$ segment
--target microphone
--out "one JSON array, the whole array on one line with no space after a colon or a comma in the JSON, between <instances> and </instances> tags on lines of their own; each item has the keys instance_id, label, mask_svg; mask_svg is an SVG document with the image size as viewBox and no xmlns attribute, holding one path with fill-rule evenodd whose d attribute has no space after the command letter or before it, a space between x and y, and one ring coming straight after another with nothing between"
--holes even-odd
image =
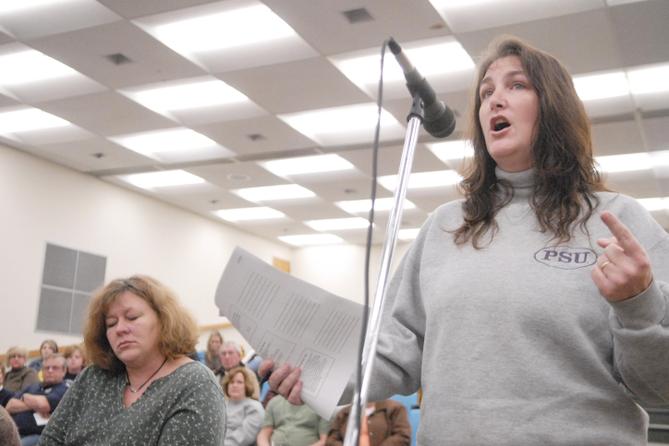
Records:
<instances>
[{"instance_id":1,"label":"microphone","mask_svg":"<svg viewBox=\"0 0 669 446\"><path fill-rule=\"evenodd\" d=\"M424 77L420 74L407 57L398 43L391 37L388 42L388 46L396 58L403 71L407 82L406 84L411 94L419 96L423 104L424 112L423 126L428 133L437 138L443 138L448 136L454 131L455 125L455 117L451 109L446 106L443 101L437 100L435 92Z\"/></svg>"}]
</instances>

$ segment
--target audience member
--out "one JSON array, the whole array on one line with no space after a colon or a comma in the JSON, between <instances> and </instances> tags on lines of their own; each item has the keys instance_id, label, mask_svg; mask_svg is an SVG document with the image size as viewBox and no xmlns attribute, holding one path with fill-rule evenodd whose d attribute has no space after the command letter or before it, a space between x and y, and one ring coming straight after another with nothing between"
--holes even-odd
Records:
<instances>
[{"instance_id":1,"label":"audience member","mask_svg":"<svg viewBox=\"0 0 669 446\"><path fill-rule=\"evenodd\" d=\"M206 446L221 446L225 432L225 406L223 393L211 371L204 365L187 357L188 353L194 350L197 339L197 329L194 321L170 290L156 280L146 276L134 276L127 279L117 279L106 285L90 301L83 342L92 365L83 370L54 414L42 435L41 446L91 446L103 443L107 446L137 445L148 446L160 445L181 446L191 445Z\"/></svg>"},{"instance_id":2,"label":"audience member","mask_svg":"<svg viewBox=\"0 0 669 446\"><path fill-rule=\"evenodd\" d=\"M43 379L43 375L41 372L42 368L42 364L44 360L47 356L51 354L58 353L59 349L57 344L55 340L49 339L45 339L40 345L40 357L31 361L29 364L29 367L37 372L41 382Z\"/></svg>"},{"instance_id":3,"label":"audience member","mask_svg":"<svg viewBox=\"0 0 669 446\"><path fill-rule=\"evenodd\" d=\"M65 376L65 380L69 382L73 382L79 374L86 366L86 359L84 349L80 346L75 346L68 351L65 355L67 363L67 372Z\"/></svg>"},{"instance_id":4,"label":"audience member","mask_svg":"<svg viewBox=\"0 0 669 446\"><path fill-rule=\"evenodd\" d=\"M6 406L7 411L11 414L18 428L22 446L32 446L37 444L49 416L56 408L67 391L68 387L64 380L66 369L66 360L61 354L50 354L43 361L44 381L32 385L25 390L17 393L9 401Z\"/></svg>"},{"instance_id":5,"label":"audience member","mask_svg":"<svg viewBox=\"0 0 669 446\"><path fill-rule=\"evenodd\" d=\"M205 352L205 363L212 371L217 372L221 368L221 364L219 356L221 347L223 343L223 337L219 331L213 331L208 338L207 344L207 348Z\"/></svg>"},{"instance_id":6,"label":"audience member","mask_svg":"<svg viewBox=\"0 0 669 446\"><path fill-rule=\"evenodd\" d=\"M409 446L411 442L411 429L406 408L402 404L389 399L376 402L368 403L365 413L368 421L364 424L367 426L370 446ZM341 446L345 437L351 406L348 406L339 411L332 423L326 442L326 446Z\"/></svg>"},{"instance_id":7,"label":"audience member","mask_svg":"<svg viewBox=\"0 0 669 446\"><path fill-rule=\"evenodd\" d=\"M5 407L8 401L14 396L14 392L7 390L4 386L5 373L4 366L0 365L0 406Z\"/></svg>"},{"instance_id":8,"label":"audience member","mask_svg":"<svg viewBox=\"0 0 669 446\"><path fill-rule=\"evenodd\" d=\"M329 422L322 418L306 405L292 405L283 396L277 395L267 405L261 429L257 437L257 446L324 446L329 428Z\"/></svg>"},{"instance_id":9,"label":"audience member","mask_svg":"<svg viewBox=\"0 0 669 446\"><path fill-rule=\"evenodd\" d=\"M216 373L221 379L225 376L226 372L234 368L245 365L242 361L241 347L238 343L231 341L227 341L221 344L219 351L219 361L221 365Z\"/></svg>"},{"instance_id":10,"label":"audience member","mask_svg":"<svg viewBox=\"0 0 669 446\"><path fill-rule=\"evenodd\" d=\"M258 399L259 395L253 384L256 379L252 371L243 366L234 368L225 375L222 385L224 393L227 398L226 405L226 432L224 446L245 446L254 445L263 421L264 410Z\"/></svg>"},{"instance_id":11,"label":"audience member","mask_svg":"<svg viewBox=\"0 0 669 446\"><path fill-rule=\"evenodd\" d=\"M27 350L24 348L15 346L10 348L7 353L7 365L11 369L6 373L4 387L11 392L18 392L39 381L37 374L33 369L26 367L27 355Z\"/></svg>"},{"instance_id":12,"label":"audience member","mask_svg":"<svg viewBox=\"0 0 669 446\"><path fill-rule=\"evenodd\" d=\"M2 407L0 407L0 446L20 446L20 440L18 432L15 424L12 418L8 412Z\"/></svg>"}]
</instances>

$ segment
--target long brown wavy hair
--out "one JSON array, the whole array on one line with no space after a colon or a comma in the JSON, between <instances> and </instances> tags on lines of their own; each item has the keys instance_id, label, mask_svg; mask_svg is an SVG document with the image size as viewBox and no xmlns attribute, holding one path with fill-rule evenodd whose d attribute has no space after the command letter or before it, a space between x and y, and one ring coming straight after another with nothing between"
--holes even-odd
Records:
<instances>
[{"instance_id":1,"label":"long brown wavy hair","mask_svg":"<svg viewBox=\"0 0 669 446\"><path fill-rule=\"evenodd\" d=\"M464 222L454 233L455 242L460 245L470 242L477 249L481 248L481 238L490 231L490 241L498 228L494 215L514 197L509 183L497 179L495 172L496 163L488 153L479 116L481 101L479 90L481 81L491 64L498 59L510 56L517 56L539 99L539 115L537 119L536 137L532 144L533 168L535 172L534 189L530 204L534 210L542 232L552 233L556 241L563 242L570 240L574 227L579 225L587 233L586 222L599 202L594 192L605 190L600 176L594 165L590 124L583 105L576 92L570 75L560 62L552 56L527 44L519 39L506 36L493 41L479 65L476 83L471 103L468 136L474 148L474 159L460 186L466 198L463 204Z\"/></svg>"},{"instance_id":2,"label":"long brown wavy hair","mask_svg":"<svg viewBox=\"0 0 669 446\"><path fill-rule=\"evenodd\" d=\"M156 313L160 324L159 351L170 360L182 355L187 355L195 350L198 332L194 320L188 311L182 306L173 292L157 280L148 276L136 275L129 278L113 280L96 293L91 300L88 309L88 314L84 331L84 341L86 353L91 363L103 369L118 373L125 371L125 366L114 353L107 338L106 315L112 303L124 292L129 292L146 301Z\"/></svg>"}]
</instances>

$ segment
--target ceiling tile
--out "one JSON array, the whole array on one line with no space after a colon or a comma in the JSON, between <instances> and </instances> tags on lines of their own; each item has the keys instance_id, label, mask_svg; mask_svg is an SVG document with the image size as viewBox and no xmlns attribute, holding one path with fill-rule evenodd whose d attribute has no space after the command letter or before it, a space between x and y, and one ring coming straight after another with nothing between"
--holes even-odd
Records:
<instances>
[{"instance_id":1,"label":"ceiling tile","mask_svg":"<svg viewBox=\"0 0 669 446\"><path fill-rule=\"evenodd\" d=\"M315 143L273 116L264 116L256 118L194 126L194 129L206 135L234 151L241 157L252 155L270 154L300 149L307 149L315 147Z\"/></svg>"},{"instance_id":2,"label":"ceiling tile","mask_svg":"<svg viewBox=\"0 0 669 446\"><path fill-rule=\"evenodd\" d=\"M201 76L207 72L171 50L131 23L122 21L30 41L31 46L57 59L84 74L111 88L122 88L169 80ZM104 57L118 53L122 54L130 59L131 63L116 65Z\"/></svg>"},{"instance_id":3,"label":"ceiling tile","mask_svg":"<svg viewBox=\"0 0 669 446\"><path fill-rule=\"evenodd\" d=\"M458 34L457 38L468 52L475 60L479 60L492 40L499 35L509 35L521 38L538 48L549 53L558 58L573 75L615 68L620 66L622 59L617 41L618 31L612 23L606 9L598 9L568 16L553 17L475 32Z\"/></svg>"},{"instance_id":4,"label":"ceiling tile","mask_svg":"<svg viewBox=\"0 0 669 446\"><path fill-rule=\"evenodd\" d=\"M616 34L616 41L619 46L623 64L627 66L650 64L669 60L669 28L667 24L669 20L669 2L661 0L647 1L612 8L609 8L611 19L614 29L621 31Z\"/></svg>"},{"instance_id":5,"label":"ceiling tile","mask_svg":"<svg viewBox=\"0 0 669 446\"><path fill-rule=\"evenodd\" d=\"M238 89L258 104L273 113L288 113L311 109L315 109L368 101L369 97L355 86L328 61L322 58L312 58L304 60L219 74L218 77Z\"/></svg>"},{"instance_id":6,"label":"ceiling tile","mask_svg":"<svg viewBox=\"0 0 669 446\"><path fill-rule=\"evenodd\" d=\"M450 31L441 17L427 1L407 1L393 2L391 8L386 0L367 0L363 2L352 0L331 1L327 0L265 0L266 4L279 14L304 38L323 54L329 55L377 46L380 48L383 40L392 36L401 41L415 40L448 35ZM372 21L350 24L341 12L364 7L372 17Z\"/></svg>"},{"instance_id":7,"label":"ceiling tile","mask_svg":"<svg viewBox=\"0 0 669 446\"><path fill-rule=\"evenodd\" d=\"M39 104L39 108L59 116L85 128L100 136L112 136L149 130L167 128L176 126L174 122L143 107L115 92L105 92L46 102Z\"/></svg>"}]
</instances>

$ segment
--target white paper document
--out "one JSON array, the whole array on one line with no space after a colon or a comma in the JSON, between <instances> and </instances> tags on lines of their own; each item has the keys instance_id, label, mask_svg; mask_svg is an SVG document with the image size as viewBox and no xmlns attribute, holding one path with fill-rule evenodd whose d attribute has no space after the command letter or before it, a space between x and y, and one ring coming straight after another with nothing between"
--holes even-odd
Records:
<instances>
[{"instance_id":1,"label":"white paper document","mask_svg":"<svg viewBox=\"0 0 669 446\"><path fill-rule=\"evenodd\" d=\"M302 369L301 378L303 382L302 399L323 418L330 419L343 392L355 368L362 317L362 305L330 293L313 285L284 273L240 248L236 248L231 256L217 288L215 300L221 315L227 318L260 356L273 359L277 367L285 362Z\"/></svg>"}]
</instances>

